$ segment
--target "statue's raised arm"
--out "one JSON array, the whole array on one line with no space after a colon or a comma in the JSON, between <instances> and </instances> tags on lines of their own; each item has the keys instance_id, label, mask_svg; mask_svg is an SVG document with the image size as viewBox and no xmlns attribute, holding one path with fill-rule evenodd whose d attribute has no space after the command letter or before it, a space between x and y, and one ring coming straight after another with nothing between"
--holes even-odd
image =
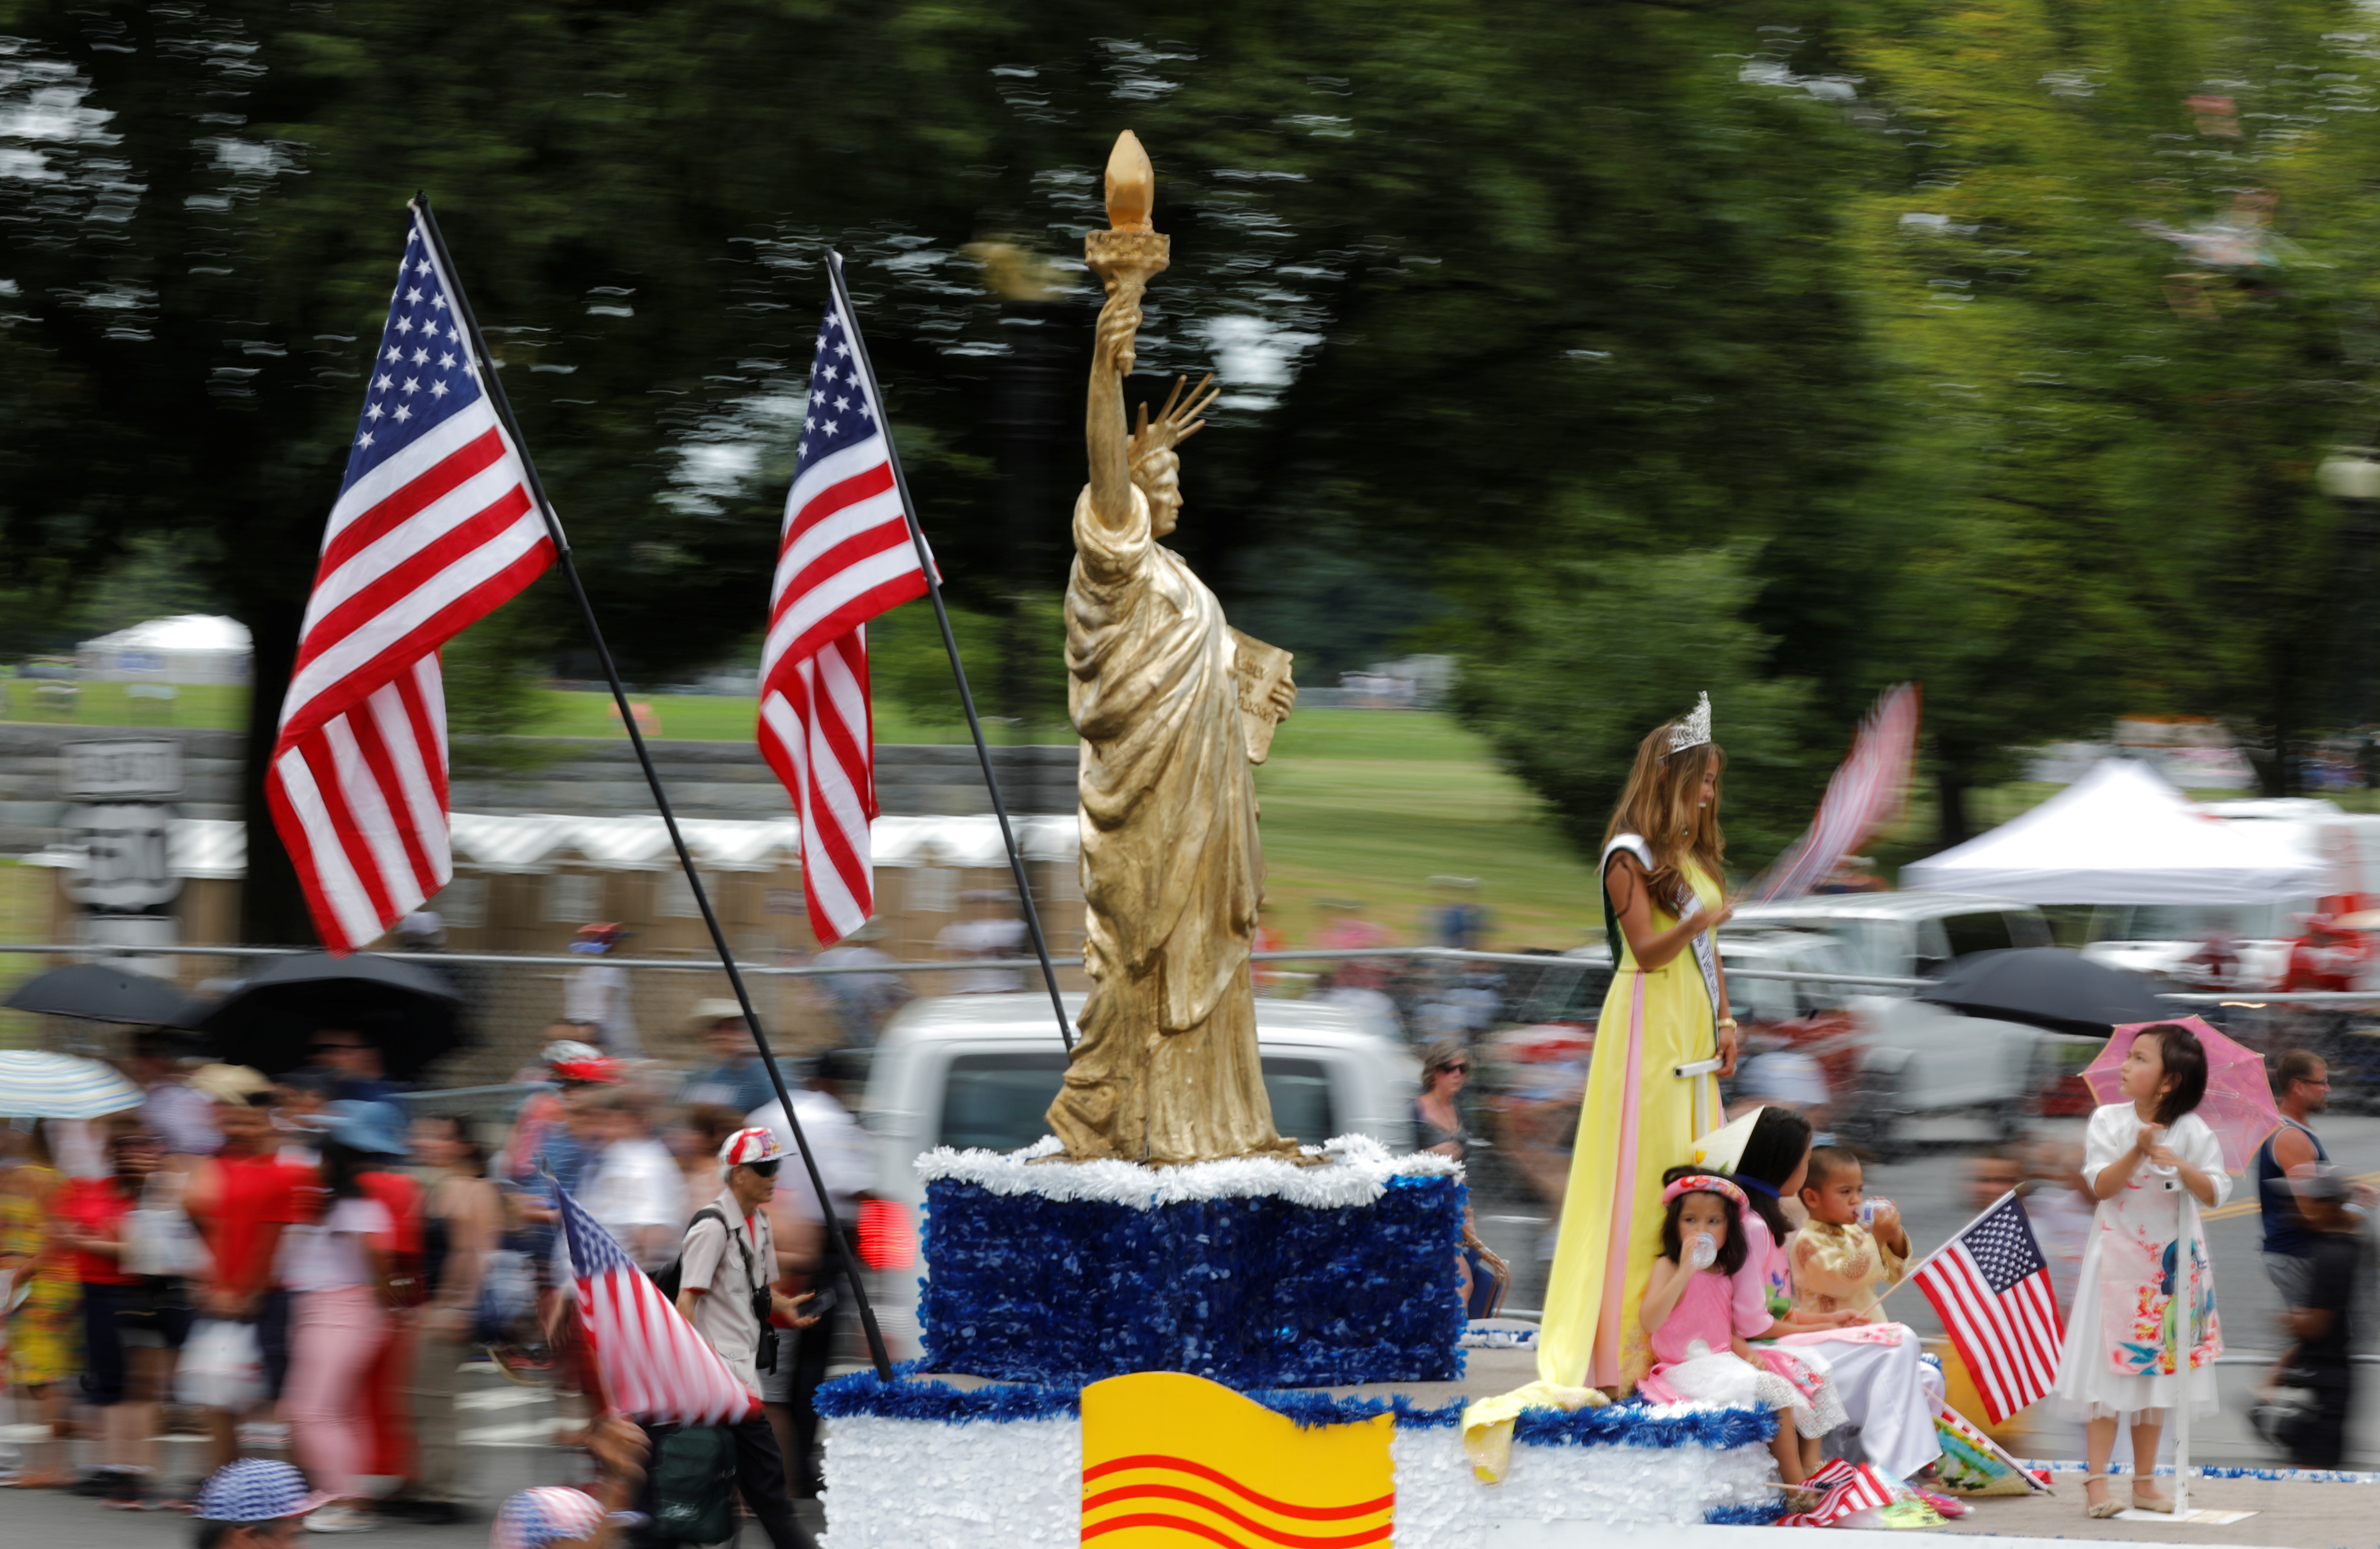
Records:
<instances>
[{"instance_id":1,"label":"statue's raised arm","mask_svg":"<svg viewBox=\"0 0 2380 1549\"><path fill-rule=\"evenodd\" d=\"M1148 281L1170 262L1170 241L1151 229L1154 171L1136 137L1127 131L1118 138L1104 176L1111 229L1091 234L1086 262L1106 285L1107 298L1099 316L1087 397L1087 422L1090 503L1094 517L1110 531L1123 531L1136 520L1132 491L1133 438L1128 435L1123 384L1135 367L1135 341L1142 318L1140 302Z\"/></svg>"}]
</instances>

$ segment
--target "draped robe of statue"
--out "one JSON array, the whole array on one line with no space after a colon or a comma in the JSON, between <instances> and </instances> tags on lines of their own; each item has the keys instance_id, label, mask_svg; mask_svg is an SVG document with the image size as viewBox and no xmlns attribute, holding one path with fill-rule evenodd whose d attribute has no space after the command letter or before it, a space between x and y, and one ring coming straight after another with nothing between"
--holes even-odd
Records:
<instances>
[{"instance_id":1,"label":"draped robe of statue","mask_svg":"<svg viewBox=\"0 0 2380 1549\"><path fill-rule=\"evenodd\" d=\"M1080 1038L1049 1121L1072 1156L1170 1163L1295 1148L1276 1136L1257 1049L1249 957L1263 881L1257 805L1235 655L1240 648L1217 599L1184 562L1154 539L1148 494L1132 484L1130 519L1114 527L1099 520L1087 487L1076 503L1073 526L1077 551L1066 594L1070 712L1082 739L1079 764L1081 869L1087 912L1086 969L1096 982L1080 1017Z\"/></svg>"}]
</instances>

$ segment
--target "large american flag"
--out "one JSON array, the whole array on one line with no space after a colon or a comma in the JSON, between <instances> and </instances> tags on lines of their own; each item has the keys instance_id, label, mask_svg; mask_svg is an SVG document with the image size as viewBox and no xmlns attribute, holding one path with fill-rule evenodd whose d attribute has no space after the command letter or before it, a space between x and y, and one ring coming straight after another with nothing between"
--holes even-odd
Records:
<instances>
[{"instance_id":1,"label":"large american flag","mask_svg":"<svg viewBox=\"0 0 2380 1549\"><path fill-rule=\"evenodd\" d=\"M759 1401L614 1240L565 1190L556 1192L576 1289L580 1325L607 1406L614 1412L657 1424L713 1425L738 1422L759 1412Z\"/></svg>"},{"instance_id":2,"label":"large american flag","mask_svg":"<svg viewBox=\"0 0 2380 1549\"><path fill-rule=\"evenodd\" d=\"M514 596L552 562L554 552L518 452L502 429L419 211L415 211L340 492L330 516L264 788L279 833L292 856L320 937L334 954L361 948L450 878L445 719L438 650L447 640Z\"/></svg>"},{"instance_id":3,"label":"large american flag","mask_svg":"<svg viewBox=\"0 0 2380 1549\"><path fill-rule=\"evenodd\" d=\"M2017 1196L2010 1192L1988 1209L1928 1259L1912 1278L1937 1311L1984 1399L1988 1422L1997 1425L2046 1394L2054 1384L2062 1349L2061 1325L2046 1262Z\"/></svg>"},{"instance_id":4,"label":"large american flag","mask_svg":"<svg viewBox=\"0 0 2380 1549\"><path fill-rule=\"evenodd\" d=\"M856 930L873 912L870 825L878 811L872 779L872 723L865 622L929 590L896 489L889 433L868 391L858 342L832 300L820 328L795 470L785 509L763 657L758 741L799 814L802 872L811 929L822 946Z\"/></svg>"},{"instance_id":5,"label":"large american flag","mask_svg":"<svg viewBox=\"0 0 2380 1549\"><path fill-rule=\"evenodd\" d=\"M1851 752L1831 780L1811 828L1790 846L1752 890L1755 902L1764 902L1804 897L1818 886L1868 838L1901 816L1913 767L1920 722L1921 695L1914 684L1900 684L1882 696L1860 726Z\"/></svg>"}]
</instances>

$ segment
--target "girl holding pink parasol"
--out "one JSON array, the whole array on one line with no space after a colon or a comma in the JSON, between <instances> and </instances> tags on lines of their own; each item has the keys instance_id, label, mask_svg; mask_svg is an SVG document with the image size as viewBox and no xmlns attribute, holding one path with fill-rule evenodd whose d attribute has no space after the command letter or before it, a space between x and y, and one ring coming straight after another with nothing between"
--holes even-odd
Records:
<instances>
[{"instance_id":1,"label":"girl holding pink parasol","mask_svg":"<svg viewBox=\"0 0 2380 1549\"><path fill-rule=\"evenodd\" d=\"M2149 1487L2167 1410L2182 1405L2183 1422L2218 1408L2213 1361L2223 1349L2211 1275L2197 1221L2197 1207L2220 1205L2230 1194L2229 1152L2238 1151L2240 1163L2270 1129L2235 1077L2240 1057L2257 1067L2255 1057L2193 1019L2122 1027L2083 1075L2104 1105L2090 1118L2082 1177L2098 1201L2053 1392L2063 1411L2087 1422L2086 1514L2109 1518L2123 1508L2107 1494L2107 1472L2121 1417L2132 1416L2133 1507L2171 1512L2176 1500ZM2210 1043L2219 1049L2225 1080L2210 1091ZM2276 1118L2268 1095L2260 1097L2262 1113ZM2253 1093L2265 1091L2259 1065Z\"/></svg>"}]
</instances>

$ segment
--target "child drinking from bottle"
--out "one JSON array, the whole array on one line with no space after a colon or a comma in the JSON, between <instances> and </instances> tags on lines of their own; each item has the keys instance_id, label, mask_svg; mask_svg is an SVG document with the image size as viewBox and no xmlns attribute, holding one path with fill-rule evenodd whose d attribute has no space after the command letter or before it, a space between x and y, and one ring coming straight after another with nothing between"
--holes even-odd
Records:
<instances>
[{"instance_id":1,"label":"child drinking from bottle","mask_svg":"<svg viewBox=\"0 0 2380 1549\"><path fill-rule=\"evenodd\" d=\"M2194 1110L2205 1092L2208 1067L2202 1045L2190 1028L2167 1023L2141 1029L2124 1057L2119 1089L2126 1101L2097 1107L2086 1131L2083 1176L2097 1202L2053 1392L2062 1412L2086 1422L2086 1517L2108 1518L2124 1508L2107 1491L2107 1470L2120 1417L2131 1414L2134 1479L2130 1505L2151 1511L2171 1511L2172 1497L2149 1487L2167 1410L2186 1401L2193 1416L2216 1413L2217 1398L2213 1361L2223 1351L2204 1238L2194 1220L2195 1206L2219 1206L2231 1191L2219 1140ZM2186 1268L2178 1264L2184 1198L2192 1202L2192 1247Z\"/></svg>"},{"instance_id":2,"label":"child drinking from bottle","mask_svg":"<svg viewBox=\"0 0 2380 1549\"><path fill-rule=\"evenodd\" d=\"M1847 1149L1828 1144L1812 1148L1800 1197L1807 1215L1803 1225L1793 1234L1789 1250L1797 1313L1814 1323L1840 1313L1858 1325L1882 1321L1875 1306L1880 1292L1901 1281L1912 1245L1891 1202L1864 1198L1864 1169L1857 1156Z\"/></svg>"},{"instance_id":3,"label":"child drinking from bottle","mask_svg":"<svg viewBox=\"0 0 2380 1549\"><path fill-rule=\"evenodd\" d=\"M1822 1418L1813 1397L1784 1374L1759 1363L1733 1317L1731 1276L1742 1266L1747 1245L1741 1223L1746 1197L1734 1181L1687 1168L1673 1168L1665 1178L1661 1256L1653 1265L1640 1314L1657 1362L1636 1386L1640 1394L1655 1402L1756 1405L1793 1413L1793 1427L1779 1426L1770 1444L1785 1483L1797 1485L1817 1466L1818 1438L1842 1420L1839 1402Z\"/></svg>"}]
</instances>

